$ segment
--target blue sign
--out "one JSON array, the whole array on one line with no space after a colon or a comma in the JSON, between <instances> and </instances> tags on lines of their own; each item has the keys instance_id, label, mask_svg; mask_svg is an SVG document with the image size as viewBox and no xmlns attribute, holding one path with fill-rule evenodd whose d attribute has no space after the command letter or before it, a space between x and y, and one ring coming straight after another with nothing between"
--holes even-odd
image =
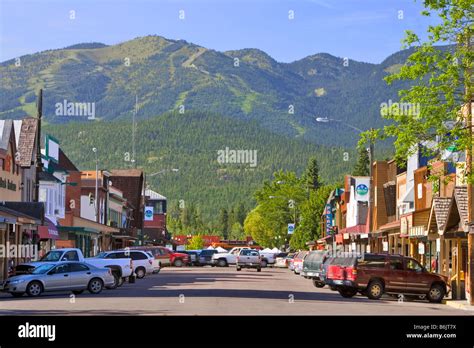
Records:
<instances>
[{"instance_id":1,"label":"blue sign","mask_svg":"<svg viewBox=\"0 0 474 348\"><path fill-rule=\"evenodd\" d=\"M332 231L333 221L332 208L330 204L327 204L326 207L326 232L328 236Z\"/></svg>"},{"instance_id":2,"label":"blue sign","mask_svg":"<svg viewBox=\"0 0 474 348\"><path fill-rule=\"evenodd\" d=\"M294 223L289 223L288 226L288 234L292 234L294 233L295 225Z\"/></svg>"}]
</instances>

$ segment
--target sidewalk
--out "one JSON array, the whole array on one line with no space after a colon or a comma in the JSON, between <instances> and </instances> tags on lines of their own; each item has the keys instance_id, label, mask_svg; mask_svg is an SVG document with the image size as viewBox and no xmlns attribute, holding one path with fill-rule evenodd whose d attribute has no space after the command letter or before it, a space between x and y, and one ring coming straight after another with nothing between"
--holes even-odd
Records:
<instances>
[{"instance_id":1,"label":"sidewalk","mask_svg":"<svg viewBox=\"0 0 474 348\"><path fill-rule=\"evenodd\" d=\"M474 306L468 304L467 300L446 300L445 303L446 305L451 307L453 308L460 309L468 311L473 311L474 313Z\"/></svg>"}]
</instances>

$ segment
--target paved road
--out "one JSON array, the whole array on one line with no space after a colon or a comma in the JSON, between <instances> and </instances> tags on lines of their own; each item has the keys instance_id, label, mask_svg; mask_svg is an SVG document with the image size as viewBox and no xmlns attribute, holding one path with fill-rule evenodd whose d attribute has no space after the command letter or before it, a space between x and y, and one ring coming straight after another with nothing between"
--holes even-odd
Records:
<instances>
[{"instance_id":1,"label":"paved road","mask_svg":"<svg viewBox=\"0 0 474 348\"><path fill-rule=\"evenodd\" d=\"M442 304L432 304L423 301L399 303L396 299L388 298L378 301L369 300L361 296L357 296L351 299L344 299L337 293L326 288L318 289L313 286L311 281L295 275L286 269L265 268L259 273L254 270L244 270L237 272L234 267L224 268L166 268L156 275L151 275L133 284L126 284L117 289L104 291L98 295L83 294L71 299L68 293L47 293L36 299L25 297L16 299L7 294L0 295L0 315L12 314L17 315L65 315L69 314L82 315L100 314L113 315L233 315L371 315L379 314L398 315L468 315L472 313L452 308Z\"/></svg>"}]
</instances>

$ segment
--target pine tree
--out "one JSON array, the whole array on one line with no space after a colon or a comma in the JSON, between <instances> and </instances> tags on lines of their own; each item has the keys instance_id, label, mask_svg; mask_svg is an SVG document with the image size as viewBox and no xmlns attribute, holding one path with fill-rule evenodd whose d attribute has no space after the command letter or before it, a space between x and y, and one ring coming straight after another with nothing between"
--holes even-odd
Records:
<instances>
[{"instance_id":1,"label":"pine tree","mask_svg":"<svg viewBox=\"0 0 474 348\"><path fill-rule=\"evenodd\" d=\"M321 185L319 174L319 168L317 160L314 156L308 161L308 164L305 175L305 179L308 189L313 190L317 190Z\"/></svg>"},{"instance_id":2,"label":"pine tree","mask_svg":"<svg viewBox=\"0 0 474 348\"><path fill-rule=\"evenodd\" d=\"M228 239L229 233L229 216L227 211L225 208L221 208L220 213L219 222L220 228L222 232L223 239Z\"/></svg>"},{"instance_id":3,"label":"pine tree","mask_svg":"<svg viewBox=\"0 0 474 348\"><path fill-rule=\"evenodd\" d=\"M358 148L358 159L353 171L352 175L355 176L367 176L369 175L369 171L370 161L368 152L364 147L360 146Z\"/></svg>"}]
</instances>

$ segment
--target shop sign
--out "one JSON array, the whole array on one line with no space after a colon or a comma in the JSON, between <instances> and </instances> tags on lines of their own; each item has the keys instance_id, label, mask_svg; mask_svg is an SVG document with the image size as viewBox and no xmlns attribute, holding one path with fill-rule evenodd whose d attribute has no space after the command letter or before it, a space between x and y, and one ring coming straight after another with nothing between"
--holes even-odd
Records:
<instances>
[{"instance_id":1,"label":"shop sign","mask_svg":"<svg viewBox=\"0 0 474 348\"><path fill-rule=\"evenodd\" d=\"M419 243L418 244L418 254L420 255L424 255L425 253L425 244L421 242Z\"/></svg>"},{"instance_id":2,"label":"shop sign","mask_svg":"<svg viewBox=\"0 0 474 348\"><path fill-rule=\"evenodd\" d=\"M388 251L389 247L388 249L388 241L383 241L382 243L383 247L383 251Z\"/></svg>"},{"instance_id":3,"label":"shop sign","mask_svg":"<svg viewBox=\"0 0 474 348\"><path fill-rule=\"evenodd\" d=\"M356 201L363 202L368 202L369 200L370 179L371 178L362 177L358 177L357 179L356 177L355 188L355 197Z\"/></svg>"},{"instance_id":4,"label":"shop sign","mask_svg":"<svg viewBox=\"0 0 474 348\"><path fill-rule=\"evenodd\" d=\"M145 209L145 221L153 221L154 207L152 206L146 206Z\"/></svg>"},{"instance_id":5,"label":"shop sign","mask_svg":"<svg viewBox=\"0 0 474 348\"><path fill-rule=\"evenodd\" d=\"M326 235L330 235L332 231L332 227L333 219L331 210L332 208L330 204L327 204L326 207Z\"/></svg>"},{"instance_id":6,"label":"shop sign","mask_svg":"<svg viewBox=\"0 0 474 348\"><path fill-rule=\"evenodd\" d=\"M13 181L6 179L2 179L0 176L0 188L3 188L11 191L15 191L17 190L17 186Z\"/></svg>"},{"instance_id":7,"label":"shop sign","mask_svg":"<svg viewBox=\"0 0 474 348\"><path fill-rule=\"evenodd\" d=\"M437 238L436 241L436 252L438 252L438 254L441 250L441 243L440 238Z\"/></svg>"},{"instance_id":8,"label":"shop sign","mask_svg":"<svg viewBox=\"0 0 474 348\"><path fill-rule=\"evenodd\" d=\"M351 249L352 251L356 251L356 243L354 242L352 243L351 244Z\"/></svg>"}]
</instances>

